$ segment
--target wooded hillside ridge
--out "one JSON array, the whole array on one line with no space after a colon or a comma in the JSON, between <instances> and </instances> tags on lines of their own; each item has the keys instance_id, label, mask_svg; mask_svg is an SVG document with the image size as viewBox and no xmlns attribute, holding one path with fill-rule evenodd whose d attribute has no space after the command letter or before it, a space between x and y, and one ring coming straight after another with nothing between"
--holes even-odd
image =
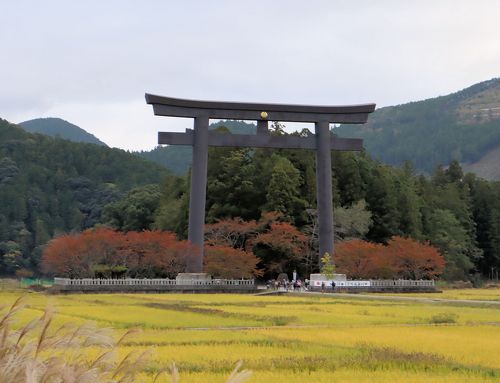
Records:
<instances>
[{"instance_id":1,"label":"wooded hillside ridge","mask_svg":"<svg viewBox=\"0 0 500 383\"><path fill-rule=\"evenodd\" d=\"M377 109L370 117L367 124L360 126L342 125L333 131L343 137L363 138L368 152L375 158L392 165L400 166L407 160L412 161L417 170L431 174L437 166L449 164L454 159L469 169L473 169L480 177L500 180L500 156L498 152L500 145L500 78L495 78L471 86L455 93L430 99ZM489 158L494 154L494 159Z\"/></svg>"}]
</instances>

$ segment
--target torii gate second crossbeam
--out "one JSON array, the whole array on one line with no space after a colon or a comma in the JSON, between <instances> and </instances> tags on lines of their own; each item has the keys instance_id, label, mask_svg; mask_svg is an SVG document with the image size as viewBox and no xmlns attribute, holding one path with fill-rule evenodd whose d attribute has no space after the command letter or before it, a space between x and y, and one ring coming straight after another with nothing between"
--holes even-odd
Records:
<instances>
[{"instance_id":1,"label":"torii gate second crossbeam","mask_svg":"<svg viewBox=\"0 0 500 383\"><path fill-rule=\"evenodd\" d=\"M197 246L197 255L189 266L187 272L202 273L208 154L208 146L312 149L316 151L317 203L319 230L319 254L333 254L334 246L332 191L331 150L360 151L363 147L362 139L339 138L330 133L330 123L362 124L366 122L369 114L375 110L375 104L369 104L345 106L318 106L202 101L180 99L146 94L146 103L153 104L154 115L194 118L194 130L188 130L184 133L158 132L158 144L185 145L193 145L193 159L191 177L188 240ZM209 131L209 119L257 120L257 135L221 134L215 131ZM315 134L308 137L286 136L271 136L268 131L268 120L288 122L310 122L315 124Z\"/></svg>"}]
</instances>

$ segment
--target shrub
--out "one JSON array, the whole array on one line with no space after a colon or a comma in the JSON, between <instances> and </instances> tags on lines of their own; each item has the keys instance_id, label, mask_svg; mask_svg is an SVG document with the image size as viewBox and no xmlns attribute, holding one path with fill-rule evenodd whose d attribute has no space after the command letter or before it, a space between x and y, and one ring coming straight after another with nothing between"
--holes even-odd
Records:
<instances>
[{"instance_id":1,"label":"shrub","mask_svg":"<svg viewBox=\"0 0 500 383\"><path fill-rule=\"evenodd\" d=\"M440 313L435 315L430 318L429 323L434 324L449 324L456 323L458 318L457 314L451 313Z\"/></svg>"}]
</instances>

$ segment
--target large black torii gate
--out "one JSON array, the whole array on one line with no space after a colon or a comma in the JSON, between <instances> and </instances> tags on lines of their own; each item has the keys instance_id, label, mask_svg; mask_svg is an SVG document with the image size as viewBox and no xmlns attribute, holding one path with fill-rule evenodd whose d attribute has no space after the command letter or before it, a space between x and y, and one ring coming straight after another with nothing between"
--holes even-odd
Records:
<instances>
[{"instance_id":1,"label":"large black torii gate","mask_svg":"<svg viewBox=\"0 0 500 383\"><path fill-rule=\"evenodd\" d=\"M188 240L197 246L197 255L189 266L187 272L200 273L203 268L203 252L208 156L208 146L235 147L285 148L311 149L316 150L317 202L319 230L319 254L333 254L334 246L331 159L331 150L360 151L363 147L363 140L337 137L330 132L330 123L361 124L367 122L368 114L374 111L376 104L368 104L344 106L317 106L273 104L204 101L182 99L146 94L146 102L153 105L154 114L160 116L194 118L194 130L187 129L185 133L158 132L158 144L189 145L193 146L193 160L191 176ZM251 120L257 121L257 135L223 134L208 129L210 119ZM307 122L315 124L315 134L307 137L288 136L271 136L268 131L268 120L290 122Z\"/></svg>"}]
</instances>

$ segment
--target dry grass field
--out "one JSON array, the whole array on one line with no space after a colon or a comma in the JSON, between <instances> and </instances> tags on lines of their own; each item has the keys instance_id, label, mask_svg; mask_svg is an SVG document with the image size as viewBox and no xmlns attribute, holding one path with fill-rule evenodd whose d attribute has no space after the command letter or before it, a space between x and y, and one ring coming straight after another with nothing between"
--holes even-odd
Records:
<instances>
[{"instance_id":1,"label":"dry grass field","mask_svg":"<svg viewBox=\"0 0 500 383\"><path fill-rule=\"evenodd\" d=\"M103 328L112 328L116 339L131 328L140 328L140 332L129 337L120 345L119 354L124 355L131 351L152 350L152 356L143 369L141 379L151 382L156 372L175 362L180 372L181 382L224 382L239 359L254 373L248 382L326 383L335 382L500 382L500 303L500 290L458 290L442 294L418 295L431 298L428 302L397 301L333 295L315 296L308 295L288 296L147 294L84 294L52 296L36 293L27 293L26 306L18 315L16 326L21 326L41 314L47 306L55 307L54 327L67 323L82 324L90 321ZM17 291L0 291L1 305L13 303L22 292ZM82 352L91 357L99 352L94 346L63 351L68 355ZM461 300L485 300L483 305L470 305ZM432 302L433 298L459 299L454 302Z\"/></svg>"}]
</instances>

